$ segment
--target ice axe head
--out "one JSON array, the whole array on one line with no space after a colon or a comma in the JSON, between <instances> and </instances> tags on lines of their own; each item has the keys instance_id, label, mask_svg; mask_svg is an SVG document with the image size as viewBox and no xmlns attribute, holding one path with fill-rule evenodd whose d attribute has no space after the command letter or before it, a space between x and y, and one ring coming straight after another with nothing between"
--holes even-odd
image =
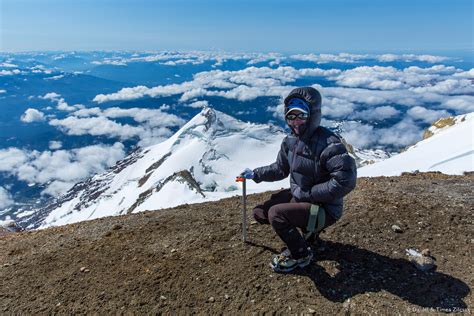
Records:
<instances>
[{"instance_id":1,"label":"ice axe head","mask_svg":"<svg viewBox=\"0 0 474 316\"><path fill-rule=\"evenodd\" d=\"M244 182L246 179L245 178L241 176L237 176L235 181L238 182Z\"/></svg>"}]
</instances>

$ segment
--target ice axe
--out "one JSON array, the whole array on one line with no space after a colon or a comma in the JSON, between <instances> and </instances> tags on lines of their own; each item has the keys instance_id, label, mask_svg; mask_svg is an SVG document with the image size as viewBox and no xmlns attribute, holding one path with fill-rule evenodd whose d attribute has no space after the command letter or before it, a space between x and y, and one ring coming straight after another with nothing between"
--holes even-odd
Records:
<instances>
[{"instance_id":1,"label":"ice axe","mask_svg":"<svg viewBox=\"0 0 474 316\"><path fill-rule=\"evenodd\" d=\"M247 222L246 201L246 178L241 176L237 176L236 178L236 182L242 182L242 234L243 242L247 244Z\"/></svg>"}]
</instances>

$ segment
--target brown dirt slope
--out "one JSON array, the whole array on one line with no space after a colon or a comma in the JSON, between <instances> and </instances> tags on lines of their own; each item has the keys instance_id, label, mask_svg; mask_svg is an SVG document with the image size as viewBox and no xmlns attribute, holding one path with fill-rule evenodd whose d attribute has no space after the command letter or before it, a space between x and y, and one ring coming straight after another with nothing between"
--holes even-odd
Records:
<instances>
[{"instance_id":1,"label":"brown dirt slope","mask_svg":"<svg viewBox=\"0 0 474 316\"><path fill-rule=\"evenodd\" d=\"M473 298L471 289L474 284L473 249L473 202L474 175L452 176L430 173L366 179L359 179L357 189L348 196L343 218L320 235L322 240L316 248L316 261L307 268L288 275L274 274L267 264L272 254L283 246L269 226L251 225L248 233L254 245L243 245L240 239L240 201L238 196L215 202L182 206L170 209L101 219L39 231L15 233L0 237L0 313L42 314L61 313L153 313L244 314L274 312L278 314L343 314L352 313L405 314L409 312L473 312ZM420 272L406 259L405 248L429 248L437 261L438 269L434 272ZM270 196L268 192L249 196L249 209ZM395 223L404 231L398 234L390 228Z\"/></svg>"}]
</instances>

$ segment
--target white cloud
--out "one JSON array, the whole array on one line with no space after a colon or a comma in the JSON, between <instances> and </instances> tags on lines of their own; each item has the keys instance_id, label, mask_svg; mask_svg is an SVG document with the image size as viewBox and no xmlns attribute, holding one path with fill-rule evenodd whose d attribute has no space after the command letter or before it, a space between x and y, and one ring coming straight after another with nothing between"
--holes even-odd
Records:
<instances>
[{"instance_id":1,"label":"white cloud","mask_svg":"<svg viewBox=\"0 0 474 316\"><path fill-rule=\"evenodd\" d=\"M4 149L0 149L0 172L9 172L10 170L14 170L18 168L28 160L28 158L24 151L20 150L21 149L11 147L11 148Z\"/></svg>"},{"instance_id":2,"label":"white cloud","mask_svg":"<svg viewBox=\"0 0 474 316\"><path fill-rule=\"evenodd\" d=\"M399 122L391 127L375 130L377 137L377 144L384 145L390 145L400 147L405 147L413 144L421 140L423 129L418 126L411 118L405 118Z\"/></svg>"},{"instance_id":3,"label":"white cloud","mask_svg":"<svg viewBox=\"0 0 474 316\"><path fill-rule=\"evenodd\" d=\"M39 96L39 98L52 101L52 102L56 102L57 106L55 107L59 110L65 111L69 111L69 112L84 108L84 106L80 104L73 105L69 105L61 95L54 92L49 92L51 93L48 93L43 96Z\"/></svg>"},{"instance_id":4,"label":"white cloud","mask_svg":"<svg viewBox=\"0 0 474 316\"><path fill-rule=\"evenodd\" d=\"M390 54L384 54L376 57L377 60L383 62L403 61L408 62L420 61L422 62L435 63L444 61L450 59L447 57L442 56L426 55L404 54L400 55Z\"/></svg>"},{"instance_id":5,"label":"white cloud","mask_svg":"<svg viewBox=\"0 0 474 316\"><path fill-rule=\"evenodd\" d=\"M187 105L188 106L194 108L200 108L207 107L209 105L208 101L204 100L200 100L202 101L196 101Z\"/></svg>"},{"instance_id":6,"label":"white cloud","mask_svg":"<svg viewBox=\"0 0 474 316\"><path fill-rule=\"evenodd\" d=\"M424 107L420 106L416 106L411 108L406 112L412 118L416 120L421 120L427 123L432 123L441 118L450 116L450 113L445 110L438 110L440 111L428 109Z\"/></svg>"},{"instance_id":7,"label":"white cloud","mask_svg":"<svg viewBox=\"0 0 474 316\"><path fill-rule=\"evenodd\" d=\"M354 63L364 61L374 60L382 62L391 62L398 61L413 62L418 61L431 63L435 63L447 60L450 58L442 56L426 55L404 54L399 55L395 54L384 54L380 55L366 54L351 54L347 53L333 54L312 54L300 54L292 55L291 58L296 60L309 61L317 63L341 62L342 63Z\"/></svg>"},{"instance_id":8,"label":"white cloud","mask_svg":"<svg viewBox=\"0 0 474 316\"><path fill-rule=\"evenodd\" d=\"M4 150L0 150L0 171L16 176L20 180L32 183L46 184L48 185L43 194L61 194L68 190L73 184L79 182L92 174L102 172L108 167L113 165L125 156L124 147L120 142L113 145L95 145L69 150L43 151L44 152L23 150L16 148L11 148Z\"/></svg>"},{"instance_id":9,"label":"white cloud","mask_svg":"<svg viewBox=\"0 0 474 316\"><path fill-rule=\"evenodd\" d=\"M346 101L345 107L336 108L330 106L326 111L331 117L341 117L352 110L351 103L373 105L381 105L398 104L410 107L427 103L441 104L446 102L446 97L439 92L410 89L425 86L448 79L453 75L462 71L451 66L436 65L428 68L422 68L414 66L403 69L377 66L369 67L358 67L344 71L337 69L324 70L319 68L296 69L292 67L279 67L274 69L266 67L250 67L237 71L229 71L215 70L196 73L192 81L149 88L144 86L123 89L115 93L104 95L97 95L94 100L100 103L109 101L137 99L146 96L155 97L177 95L181 94L179 100L184 103L194 99L209 96L215 96L244 101L252 100L258 97L270 96L283 98L292 88L288 84L302 77L322 76L336 81L340 85L362 89L345 89L334 87L324 87L324 100L328 100L331 106L331 97ZM463 82L463 86L467 89L467 85ZM350 57L342 55L345 59Z\"/></svg>"},{"instance_id":10,"label":"white cloud","mask_svg":"<svg viewBox=\"0 0 474 316\"><path fill-rule=\"evenodd\" d=\"M71 116L64 119L54 119L49 122L50 126L55 126L68 135L73 135L77 136L82 135L105 136L110 137L118 137L121 139L127 139L139 136L143 131L143 127L137 127L126 124L121 124L103 117L80 118L73 116Z\"/></svg>"},{"instance_id":11,"label":"white cloud","mask_svg":"<svg viewBox=\"0 0 474 316\"><path fill-rule=\"evenodd\" d=\"M376 142L376 137L374 133L374 127L370 125L357 122L353 121L347 121L343 123L343 130L341 136L349 143L354 146L358 148L368 148L373 146Z\"/></svg>"},{"instance_id":12,"label":"white cloud","mask_svg":"<svg viewBox=\"0 0 474 316\"><path fill-rule=\"evenodd\" d=\"M22 72L18 69L14 69L12 70L0 70L0 76L7 76L20 74Z\"/></svg>"},{"instance_id":13,"label":"white cloud","mask_svg":"<svg viewBox=\"0 0 474 316\"><path fill-rule=\"evenodd\" d=\"M93 107L95 108L86 108L80 109L72 113L72 115L79 117L83 117L98 116L102 114L102 110L98 107Z\"/></svg>"},{"instance_id":14,"label":"white cloud","mask_svg":"<svg viewBox=\"0 0 474 316\"><path fill-rule=\"evenodd\" d=\"M102 61L93 61L91 62L92 64L103 65L123 66L125 66L127 65L126 62L118 60L105 59Z\"/></svg>"},{"instance_id":15,"label":"white cloud","mask_svg":"<svg viewBox=\"0 0 474 316\"><path fill-rule=\"evenodd\" d=\"M474 68L469 69L471 70L459 72L453 75L453 76L457 77L466 78L474 78Z\"/></svg>"},{"instance_id":16,"label":"white cloud","mask_svg":"<svg viewBox=\"0 0 474 316\"><path fill-rule=\"evenodd\" d=\"M402 69L390 66L363 66L345 70L313 68L297 69L286 65L275 68L265 67L250 67L235 71L214 70L201 72L194 75L192 80L180 83L150 87L140 86L123 89L114 93L97 95L93 100L99 103L110 101L130 100L145 97L161 97L178 95L181 102L200 106L204 104L192 103L197 99L207 97L219 97L244 101L250 101L260 97L275 97L279 99L278 106L268 105L267 110L276 118L282 119L282 100L293 87L292 83L301 78L320 77L337 82L337 86L323 87L317 84L312 85L323 94L323 105L322 109L324 117L335 119L346 118L382 121L396 118L412 108L406 118L393 126L385 128L375 128L374 133L375 137L358 141L363 144L403 146L408 145L408 141L418 139L425 123L433 117L449 113L445 110L454 110L459 114L474 111L472 99L473 87L469 80L471 72L439 64L424 68L417 66L412 66ZM365 60L438 62L446 58L438 56L405 54L401 55L309 54L292 56L293 59L308 60L319 62L348 62L355 63ZM255 57L247 63L252 64L266 60L264 56ZM419 106L435 112L425 112L426 120L420 118L421 112ZM356 126L356 130L352 134L357 135L358 131L365 131L369 128L365 126ZM408 132L403 135L404 127Z\"/></svg>"},{"instance_id":17,"label":"white cloud","mask_svg":"<svg viewBox=\"0 0 474 316\"><path fill-rule=\"evenodd\" d=\"M376 121L384 120L390 118L397 116L401 113L400 111L391 106L379 106L381 107L377 107L353 113L352 117L355 118L363 119L367 121L375 120Z\"/></svg>"},{"instance_id":18,"label":"white cloud","mask_svg":"<svg viewBox=\"0 0 474 316\"><path fill-rule=\"evenodd\" d=\"M332 62L351 63L359 62L359 61L370 58L370 55L351 54L345 53L341 53L336 55L334 54L316 54L310 53L312 54L296 54L289 57L293 59L305 61L309 61L321 64L326 63Z\"/></svg>"},{"instance_id":19,"label":"white cloud","mask_svg":"<svg viewBox=\"0 0 474 316\"><path fill-rule=\"evenodd\" d=\"M442 94L447 94L451 95L456 94L474 94L474 84L468 79L447 79L442 81L437 82L434 84L421 87L412 88L413 91L420 93L430 92Z\"/></svg>"},{"instance_id":20,"label":"white cloud","mask_svg":"<svg viewBox=\"0 0 474 316\"><path fill-rule=\"evenodd\" d=\"M21 117L21 121L28 123L39 121L43 121L45 120L44 113L41 112L36 109L30 108L28 108Z\"/></svg>"},{"instance_id":21,"label":"white cloud","mask_svg":"<svg viewBox=\"0 0 474 316\"><path fill-rule=\"evenodd\" d=\"M49 144L49 149L54 150L56 150L62 148L62 142L60 141L50 141Z\"/></svg>"},{"instance_id":22,"label":"white cloud","mask_svg":"<svg viewBox=\"0 0 474 316\"><path fill-rule=\"evenodd\" d=\"M108 108L102 111L102 115L109 118L132 117L136 122L141 123L145 123L151 127L169 127L178 126L184 124L185 122L184 120L173 114L171 114L154 109L138 108L134 108L124 109L117 107L111 107L113 108Z\"/></svg>"},{"instance_id":23,"label":"white cloud","mask_svg":"<svg viewBox=\"0 0 474 316\"><path fill-rule=\"evenodd\" d=\"M247 65L252 65L265 62L269 62L270 66L276 65L280 64L282 60L286 59L287 58L278 53L269 53L267 54L261 54L261 55L254 58L253 58L247 62Z\"/></svg>"},{"instance_id":24,"label":"white cloud","mask_svg":"<svg viewBox=\"0 0 474 316\"><path fill-rule=\"evenodd\" d=\"M447 98L441 105L441 107L451 109L456 111L462 113L474 112L474 96L468 95L464 95L466 96L455 96Z\"/></svg>"},{"instance_id":25,"label":"white cloud","mask_svg":"<svg viewBox=\"0 0 474 316\"><path fill-rule=\"evenodd\" d=\"M11 68L15 68L19 67L15 64L8 62L2 62L1 64L0 62L0 67Z\"/></svg>"},{"instance_id":26,"label":"white cloud","mask_svg":"<svg viewBox=\"0 0 474 316\"><path fill-rule=\"evenodd\" d=\"M160 64L164 65L173 66L183 65L187 64L191 64L196 65L201 64L205 62L205 60L201 59L180 59L176 60L172 60L160 63Z\"/></svg>"},{"instance_id":27,"label":"white cloud","mask_svg":"<svg viewBox=\"0 0 474 316\"><path fill-rule=\"evenodd\" d=\"M46 80L58 80L64 77L66 75L58 75L54 76L45 78L42 79Z\"/></svg>"},{"instance_id":28,"label":"white cloud","mask_svg":"<svg viewBox=\"0 0 474 316\"><path fill-rule=\"evenodd\" d=\"M377 129L370 125L352 121L347 121L342 123L342 128L343 132L341 134L348 142L358 148L372 148L382 146L406 147L415 143L421 139L423 130L410 118L404 118L396 124L390 127Z\"/></svg>"},{"instance_id":29,"label":"white cloud","mask_svg":"<svg viewBox=\"0 0 474 316\"><path fill-rule=\"evenodd\" d=\"M218 51L201 51L179 52L164 51L160 52L144 53L123 56L106 57L102 60L93 61L92 64L102 65L103 64L118 66L125 66L129 63L142 62L160 62L158 63L172 66L186 64L201 64L207 61L214 61L213 67L222 66L225 61L230 60L248 60L248 64L254 64L259 62L268 61L272 65L276 65L286 58L282 55L277 53L230 53Z\"/></svg>"},{"instance_id":30,"label":"white cloud","mask_svg":"<svg viewBox=\"0 0 474 316\"><path fill-rule=\"evenodd\" d=\"M79 136L83 135L102 136L124 140L134 138L140 138L139 146L147 146L162 141L172 133L169 128L182 125L186 122L174 114L164 112L159 109L135 108L124 109L117 107L113 107L102 110L97 107L93 108L83 108L71 113L71 115L63 119L50 119L49 124L57 127L66 134ZM129 117L141 125L135 126L119 123L111 119Z\"/></svg>"},{"instance_id":31,"label":"white cloud","mask_svg":"<svg viewBox=\"0 0 474 316\"><path fill-rule=\"evenodd\" d=\"M335 80L338 85L349 87L357 87L384 90L404 89L410 87L415 87L422 86L434 80L436 80L441 76L432 68L427 72L419 71L421 68L415 67L411 67L401 70L391 66L387 67L377 66L362 66L344 71L338 75L330 77L331 80ZM445 72L445 68L436 69L441 72Z\"/></svg>"},{"instance_id":32,"label":"white cloud","mask_svg":"<svg viewBox=\"0 0 474 316\"><path fill-rule=\"evenodd\" d=\"M149 88L145 86L137 86L135 87L127 88L123 88L117 92L115 93L103 95L105 94L102 94L96 95L93 100L94 101L98 103L101 103L109 101L122 100L128 100L137 99L143 97L148 92Z\"/></svg>"},{"instance_id":33,"label":"white cloud","mask_svg":"<svg viewBox=\"0 0 474 316\"><path fill-rule=\"evenodd\" d=\"M409 72L423 74L438 74L449 75L453 74L455 77L458 73L462 73L463 71L452 66L447 66L439 64L440 65L435 65L431 67L422 68L417 66L411 66L404 69L403 71L408 73Z\"/></svg>"},{"instance_id":34,"label":"white cloud","mask_svg":"<svg viewBox=\"0 0 474 316\"><path fill-rule=\"evenodd\" d=\"M49 92L42 96L40 96L38 97L44 99L48 100L55 101L60 98L61 95L54 92Z\"/></svg>"},{"instance_id":35,"label":"white cloud","mask_svg":"<svg viewBox=\"0 0 474 316\"><path fill-rule=\"evenodd\" d=\"M193 80L177 84L173 84L149 88L145 86L139 86L128 88L124 88L115 93L109 94L98 94L93 100L98 103L113 101L120 101L138 99L146 96L153 97L164 97L174 95L182 94L180 101L184 102L198 97L215 95L230 98L234 96L240 100L249 100L258 96L263 96L270 91L272 87L280 87L287 83L292 82L301 77L324 76L335 75L341 72L335 69L325 70L317 68L296 69L292 67L279 67L274 69L267 67L249 67L242 70L232 71L215 70L202 72L195 74ZM219 91L209 90L214 88L221 89ZM222 89L232 89L224 92ZM263 91L256 91L259 89Z\"/></svg>"},{"instance_id":36,"label":"white cloud","mask_svg":"<svg viewBox=\"0 0 474 316\"><path fill-rule=\"evenodd\" d=\"M8 207L14 203L14 202L11 195L4 187L0 186L0 210L4 209Z\"/></svg>"},{"instance_id":37,"label":"white cloud","mask_svg":"<svg viewBox=\"0 0 474 316\"><path fill-rule=\"evenodd\" d=\"M322 108L322 114L324 117L339 118L344 118L354 113L356 106L355 104L349 101L335 97L331 97L323 99Z\"/></svg>"}]
</instances>

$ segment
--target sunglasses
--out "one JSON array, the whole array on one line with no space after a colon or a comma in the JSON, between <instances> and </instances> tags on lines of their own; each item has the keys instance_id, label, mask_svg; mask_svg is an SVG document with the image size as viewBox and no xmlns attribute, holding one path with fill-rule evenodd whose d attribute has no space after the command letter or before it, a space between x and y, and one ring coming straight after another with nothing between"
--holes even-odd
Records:
<instances>
[{"instance_id":1,"label":"sunglasses","mask_svg":"<svg viewBox=\"0 0 474 316\"><path fill-rule=\"evenodd\" d=\"M308 119L309 115L306 113L300 113L296 114L290 113L286 115L286 119L291 121L296 120L304 120Z\"/></svg>"}]
</instances>

